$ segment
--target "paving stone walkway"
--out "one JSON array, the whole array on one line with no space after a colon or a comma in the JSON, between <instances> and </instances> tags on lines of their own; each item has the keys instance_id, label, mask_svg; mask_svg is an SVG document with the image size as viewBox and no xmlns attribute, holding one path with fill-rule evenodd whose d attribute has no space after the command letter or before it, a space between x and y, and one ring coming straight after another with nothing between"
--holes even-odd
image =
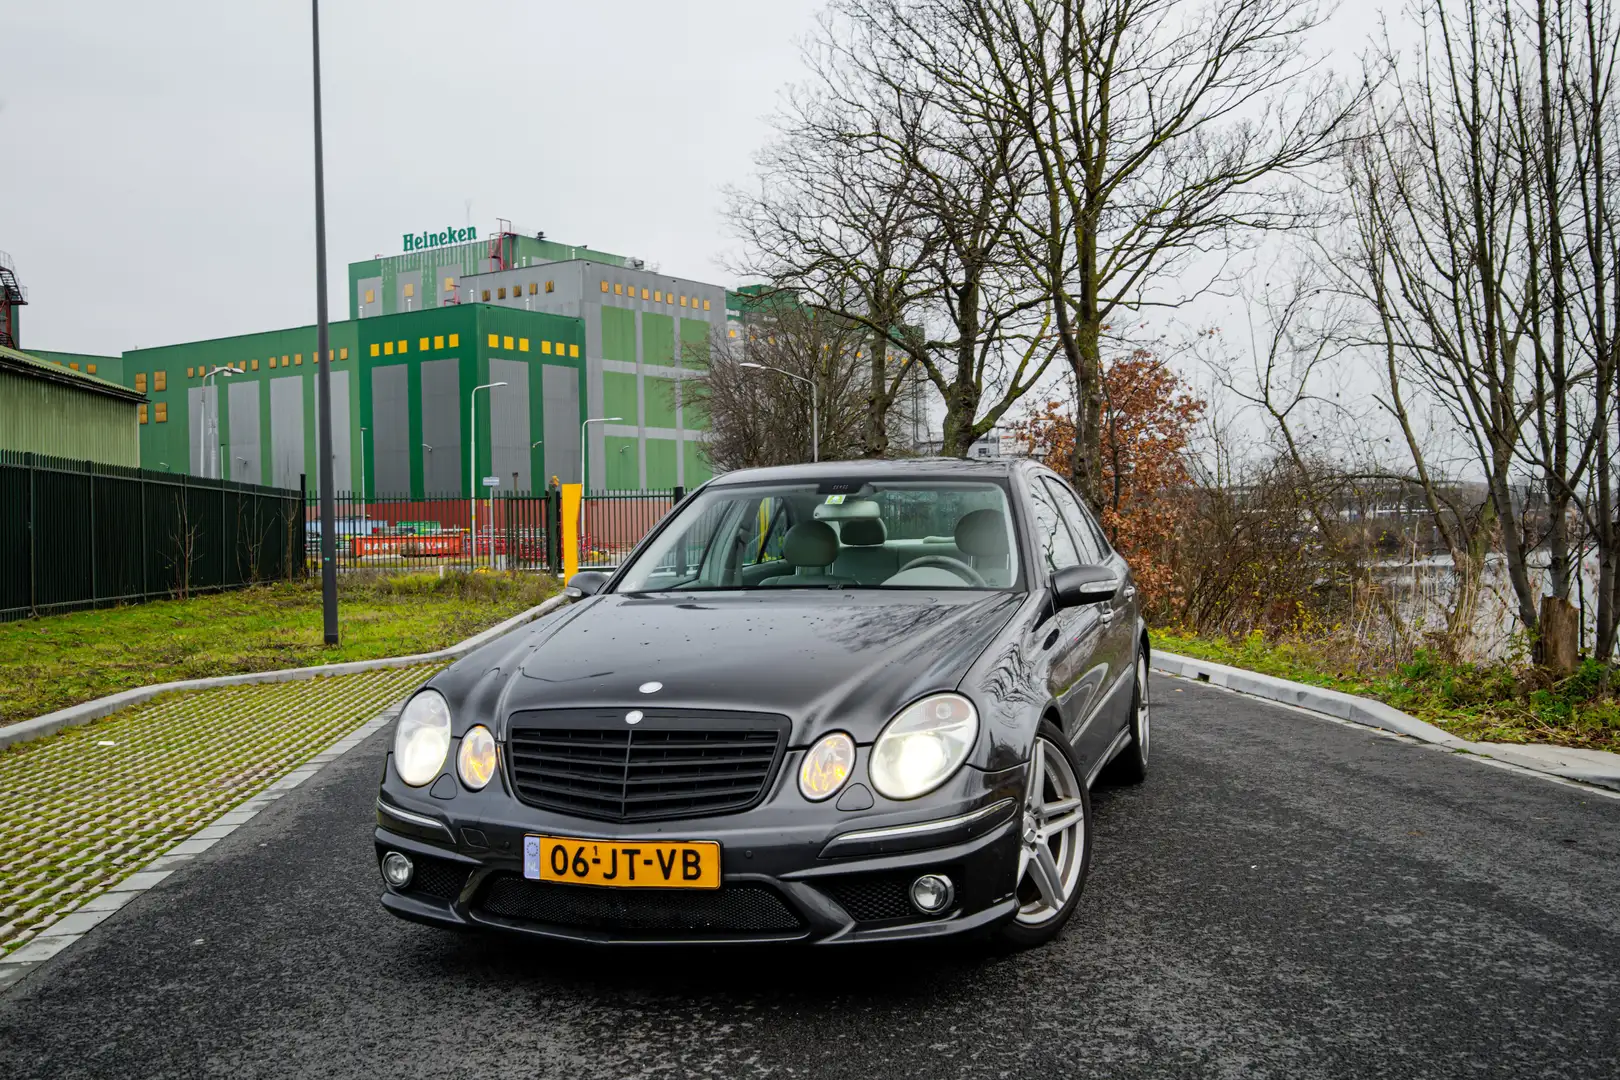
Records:
<instances>
[{"instance_id":1,"label":"paving stone walkway","mask_svg":"<svg viewBox=\"0 0 1620 1080\"><path fill-rule=\"evenodd\" d=\"M11 958L37 936L68 940L94 925L171 866L207 849L282 792L299 768L341 752L359 729L443 665L431 664L292 682L255 684L166 696L87 725L0 752L0 957ZM48 952L42 940L32 950Z\"/></svg>"}]
</instances>

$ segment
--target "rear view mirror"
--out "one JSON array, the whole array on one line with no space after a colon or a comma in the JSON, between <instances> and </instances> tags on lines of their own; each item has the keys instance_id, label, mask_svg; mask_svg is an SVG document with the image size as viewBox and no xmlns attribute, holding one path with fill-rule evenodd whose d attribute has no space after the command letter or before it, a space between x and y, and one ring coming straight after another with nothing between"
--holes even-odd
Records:
<instances>
[{"instance_id":1,"label":"rear view mirror","mask_svg":"<svg viewBox=\"0 0 1620 1080\"><path fill-rule=\"evenodd\" d=\"M1096 565L1080 565L1060 569L1053 574L1051 583L1054 605L1060 609L1106 602L1113 597L1119 586L1119 580L1115 573L1107 567Z\"/></svg>"},{"instance_id":2,"label":"rear view mirror","mask_svg":"<svg viewBox=\"0 0 1620 1080\"><path fill-rule=\"evenodd\" d=\"M607 580L607 575L599 571L587 570L576 573L566 584L566 594L572 599L578 599L591 596L599 592Z\"/></svg>"}]
</instances>

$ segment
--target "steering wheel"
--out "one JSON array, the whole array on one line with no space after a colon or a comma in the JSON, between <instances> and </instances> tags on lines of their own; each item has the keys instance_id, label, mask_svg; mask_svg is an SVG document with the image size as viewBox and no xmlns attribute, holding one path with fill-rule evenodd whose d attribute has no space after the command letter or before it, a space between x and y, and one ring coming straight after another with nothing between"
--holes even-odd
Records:
<instances>
[{"instance_id":1,"label":"steering wheel","mask_svg":"<svg viewBox=\"0 0 1620 1080\"><path fill-rule=\"evenodd\" d=\"M942 555L925 555L912 560L901 567L899 573L918 567L939 567L957 574L973 585L983 588L989 587L985 579L971 566L957 559Z\"/></svg>"}]
</instances>

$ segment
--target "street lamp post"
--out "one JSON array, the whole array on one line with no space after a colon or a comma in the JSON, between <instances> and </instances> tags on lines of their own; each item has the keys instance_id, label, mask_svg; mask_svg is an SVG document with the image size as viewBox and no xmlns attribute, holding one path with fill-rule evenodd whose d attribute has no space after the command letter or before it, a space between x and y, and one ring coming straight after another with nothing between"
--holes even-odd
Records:
<instances>
[{"instance_id":1,"label":"street lamp post","mask_svg":"<svg viewBox=\"0 0 1620 1080\"><path fill-rule=\"evenodd\" d=\"M314 153L317 326L316 354L318 479L321 528L323 634L325 645L336 646L339 640L337 613L335 509L332 418L330 384L331 351L329 347L329 331L325 239L324 172L318 0L312 0L313 134Z\"/></svg>"},{"instance_id":2,"label":"street lamp post","mask_svg":"<svg viewBox=\"0 0 1620 1080\"><path fill-rule=\"evenodd\" d=\"M469 498L471 506L472 544L472 568L476 569L477 546L476 505L477 479L476 460L476 393L480 390L487 390L508 385L504 380L476 386L469 396L469 430L470 434L469 473ZM493 533L490 546L493 547Z\"/></svg>"},{"instance_id":3,"label":"street lamp post","mask_svg":"<svg viewBox=\"0 0 1620 1080\"><path fill-rule=\"evenodd\" d=\"M588 491L588 475L586 470L587 452L587 437L588 425L595 423L604 423L621 421L623 417L599 417L584 420L581 425L581 503L576 523L576 548L582 547L583 535L584 502L583 497Z\"/></svg>"},{"instance_id":4,"label":"street lamp post","mask_svg":"<svg viewBox=\"0 0 1620 1080\"><path fill-rule=\"evenodd\" d=\"M738 366L748 368L772 371L807 385L810 389L812 413L812 462L819 462L818 399L816 385L812 379L773 366L750 362L742 362Z\"/></svg>"},{"instance_id":5,"label":"street lamp post","mask_svg":"<svg viewBox=\"0 0 1620 1080\"><path fill-rule=\"evenodd\" d=\"M206 476L206 455L204 427L204 419L206 399L206 391L208 380L216 376L233 377L236 373L234 368L227 366L217 366L203 376L202 383L204 392L199 401L198 463L201 475ZM216 403L216 416L218 411L218 403ZM215 390L218 391L218 383Z\"/></svg>"},{"instance_id":6,"label":"street lamp post","mask_svg":"<svg viewBox=\"0 0 1620 1080\"><path fill-rule=\"evenodd\" d=\"M367 429L363 425L360 429L360 449L361 463L360 476L362 492L362 527L367 527L366 523L369 521L369 509L367 495L365 450Z\"/></svg>"}]
</instances>

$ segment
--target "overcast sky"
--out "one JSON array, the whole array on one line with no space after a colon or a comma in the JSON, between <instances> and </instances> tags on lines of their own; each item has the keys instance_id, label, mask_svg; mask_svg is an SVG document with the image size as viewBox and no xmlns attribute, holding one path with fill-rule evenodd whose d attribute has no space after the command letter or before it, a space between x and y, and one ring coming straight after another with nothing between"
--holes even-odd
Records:
<instances>
[{"instance_id":1,"label":"overcast sky","mask_svg":"<svg viewBox=\"0 0 1620 1080\"><path fill-rule=\"evenodd\" d=\"M655 0L561 3L545 0L328 0L323 6L327 237L332 317L346 318L346 263L401 250L402 233L469 223L486 233L500 216L556 240L644 258L672 274L731 285L718 260L729 243L719 216L723 184L745 182L780 87L801 74L796 41L811 25L820 0ZM0 1L0 249L10 253L31 299L20 320L24 347L107 353L315 321L309 5L301 0Z\"/></svg>"}]
</instances>

